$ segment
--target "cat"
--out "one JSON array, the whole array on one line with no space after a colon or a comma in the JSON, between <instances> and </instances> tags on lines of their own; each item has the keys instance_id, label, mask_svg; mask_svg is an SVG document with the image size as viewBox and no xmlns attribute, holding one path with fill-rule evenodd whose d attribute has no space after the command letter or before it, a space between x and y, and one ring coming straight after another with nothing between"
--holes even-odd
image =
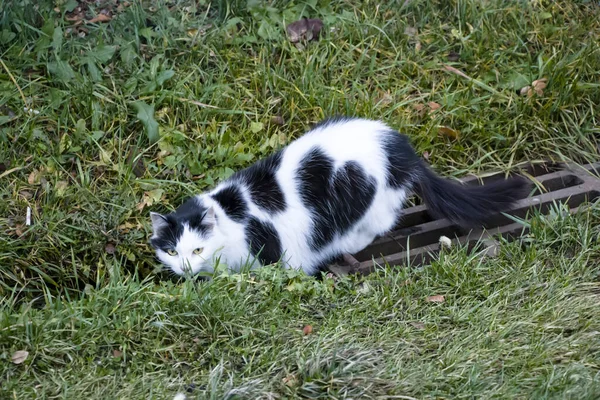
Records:
<instances>
[{"instance_id":1,"label":"cat","mask_svg":"<svg viewBox=\"0 0 600 400\"><path fill-rule=\"evenodd\" d=\"M519 177L480 186L465 186L437 176L416 153L406 137L379 121L356 118L331 118L323 121L281 150L232 175L209 192L190 198L174 212L166 215L151 212L153 234L150 240L159 260L177 275L212 273L217 262L226 264L230 270L237 271L246 265L251 268L279 262L286 268L301 269L308 274L315 275L333 259L344 254L353 254L365 248L376 238L390 231L398 223L406 198L414 193L421 197L432 215L446 218L459 226L482 226L487 218L507 209L527 191L529 186L525 178Z\"/></svg>"}]
</instances>

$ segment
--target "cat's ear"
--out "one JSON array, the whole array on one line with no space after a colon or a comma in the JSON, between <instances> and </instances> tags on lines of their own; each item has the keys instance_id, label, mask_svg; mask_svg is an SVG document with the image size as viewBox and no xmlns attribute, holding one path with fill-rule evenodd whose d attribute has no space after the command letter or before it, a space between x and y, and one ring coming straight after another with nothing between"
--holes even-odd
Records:
<instances>
[{"instance_id":1,"label":"cat's ear","mask_svg":"<svg viewBox=\"0 0 600 400\"><path fill-rule=\"evenodd\" d=\"M213 227L215 226L217 221L216 218L215 212L213 207L212 206L204 213L201 224L212 228Z\"/></svg>"},{"instance_id":2,"label":"cat's ear","mask_svg":"<svg viewBox=\"0 0 600 400\"><path fill-rule=\"evenodd\" d=\"M166 218L166 217L161 214L154 212L150 212L151 219L152 223L153 231L155 234L161 229L167 226L168 226L168 222Z\"/></svg>"}]
</instances>

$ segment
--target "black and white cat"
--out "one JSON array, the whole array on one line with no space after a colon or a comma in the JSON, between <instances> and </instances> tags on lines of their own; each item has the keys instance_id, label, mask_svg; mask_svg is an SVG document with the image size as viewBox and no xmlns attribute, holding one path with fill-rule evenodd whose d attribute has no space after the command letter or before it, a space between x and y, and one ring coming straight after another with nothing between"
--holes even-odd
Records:
<instances>
[{"instance_id":1,"label":"black and white cat","mask_svg":"<svg viewBox=\"0 0 600 400\"><path fill-rule=\"evenodd\" d=\"M416 155L407 138L381 122L363 119L337 118L324 121L280 151L233 175L210 192L193 197L171 214L151 213L153 235L150 240L158 258L176 274L212 272L217 260L237 272L244 264L253 267L279 262L287 268L303 269L307 274L315 274L332 259L345 253L352 254L364 249L377 237L391 230L400 218L405 200L413 191L423 199L431 213L464 226L481 225L486 218L508 208L530 186L522 177L483 186L465 186L440 178Z\"/></svg>"}]
</instances>

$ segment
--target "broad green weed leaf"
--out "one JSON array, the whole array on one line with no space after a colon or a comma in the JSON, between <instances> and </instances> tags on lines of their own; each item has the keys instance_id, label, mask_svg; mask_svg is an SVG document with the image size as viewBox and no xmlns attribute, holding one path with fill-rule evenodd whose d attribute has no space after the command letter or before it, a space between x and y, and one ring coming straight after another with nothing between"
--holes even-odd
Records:
<instances>
[{"instance_id":1,"label":"broad green weed leaf","mask_svg":"<svg viewBox=\"0 0 600 400\"><path fill-rule=\"evenodd\" d=\"M55 51L59 52L61 50L63 39L63 32L61 28L57 26L54 30L52 37L52 47L53 47Z\"/></svg>"},{"instance_id":2,"label":"broad green weed leaf","mask_svg":"<svg viewBox=\"0 0 600 400\"><path fill-rule=\"evenodd\" d=\"M264 126L262 122L251 122L250 128L251 132L256 133L257 133L263 130Z\"/></svg>"},{"instance_id":3,"label":"broad green weed leaf","mask_svg":"<svg viewBox=\"0 0 600 400\"><path fill-rule=\"evenodd\" d=\"M48 63L47 68L51 75L53 75L60 80L64 81L68 81L76 78L75 73L69 64L63 60L57 59L57 61Z\"/></svg>"},{"instance_id":4,"label":"broad green weed leaf","mask_svg":"<svg viewBox=\"0 0 600 400\"><path fill-rule=\"evenodd\" d=\"M5 29L0 32L0 44L7 44L11 42L16 36L16 34L15 33Z\"/></svg>"},{"instance_id":5,"label":"broad green weed leaf","mask_svg":"<svg viewBox=\"0 0 600 400\"><path fill-rule=\"evenodd\" d=\"M165 70L160 73L156 79L159 86L162 86L164 83L165 82L170 79L175 75L175 71L171 70Z\"/></svg>"},{"instance_id":6,"label":"broad green weed leaf","mask_svg":"<svg viewBox=\"0 0 600 400\"><path fill-rule=\"evenodd\" d=\"M105 63L109 61L113 56L116 50L116 46L101 45L87 52L87 55L92 58L101 63Z\"/></svg>"},{"instance_id":7,"label":"broad green weed leaf","mask_svg":"<svg viewBox=\"0 0 600 400\"><path fill-rule=\"evenodd\" d=\"M137 116L138 120L144 125L148 139L153 143L157 141L160 137L159 132L159 126L154 117L154 105L149 105L142 101L138 101L133 104L134 108L138 111Z\"/></svg>"},{"instance_id":8,"label":"broad green weed leaf","mask_svg":"<svg viewBox=\"0 0 600 400\"><path fill-rule=\"evenodd\" d=\"M100 70L97 66L94 60L88 57L87 64L88 71L93 81L98 82L102 80L102 75Z\"/></svg>"}]
</instances>

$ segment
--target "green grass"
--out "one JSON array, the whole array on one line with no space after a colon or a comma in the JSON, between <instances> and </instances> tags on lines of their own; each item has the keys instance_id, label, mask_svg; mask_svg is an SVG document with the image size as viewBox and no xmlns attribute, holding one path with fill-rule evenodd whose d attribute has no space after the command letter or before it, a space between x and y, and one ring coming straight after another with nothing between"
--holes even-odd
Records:
<instances>
[{"instance_id":1,"label":"green grass","mask_svg":"<svg viewBox=\"0 0 600 400\"><path fill-rule=\"evenodd\" d=\"M0 7L0 295L3 299L0 330L2 398L168 398L187 387L196 398L391 398L556 398L591 399L600 397L599 232L600 204L574 217L534 217L532 234L519 243L503 244L499 258L483 260L457 248L423 269L385 269L371 276L319 281L269 267L253 278L246 275L223 276L207 284L162 282L148 241L150 210L165 211L292 140L325 115L344 114L381 119L405 133L440 173L451 176L514 168L528 160L574 160L581 163L598 160L600 96L600 6L592 1L406 1L377 3L353 1L275 1L254 9L243 1L195 2L185 0L139 3L113 10L111 22L74 27L64 16L77 2L16 0ZM283 25L304 16L322 18L327 27L322 39L299 50L286 40ZM541 96L523 97L517 91L541 77L549 81ZM88 20L112 2L85 2ZM19 366L9 361L16 350L27 350L30 356ZM428 296L442 294L447 300L440 305L425 301ZM459 131L457 139L440 133L440 126ZM27 207L32 209L32 226L24 226ZM315 327L312 335L301 334L307 323ZM429 114L430 101L442 106ZM453 66L468 77L446 70Z\"/></svg>"}]
</instances>

